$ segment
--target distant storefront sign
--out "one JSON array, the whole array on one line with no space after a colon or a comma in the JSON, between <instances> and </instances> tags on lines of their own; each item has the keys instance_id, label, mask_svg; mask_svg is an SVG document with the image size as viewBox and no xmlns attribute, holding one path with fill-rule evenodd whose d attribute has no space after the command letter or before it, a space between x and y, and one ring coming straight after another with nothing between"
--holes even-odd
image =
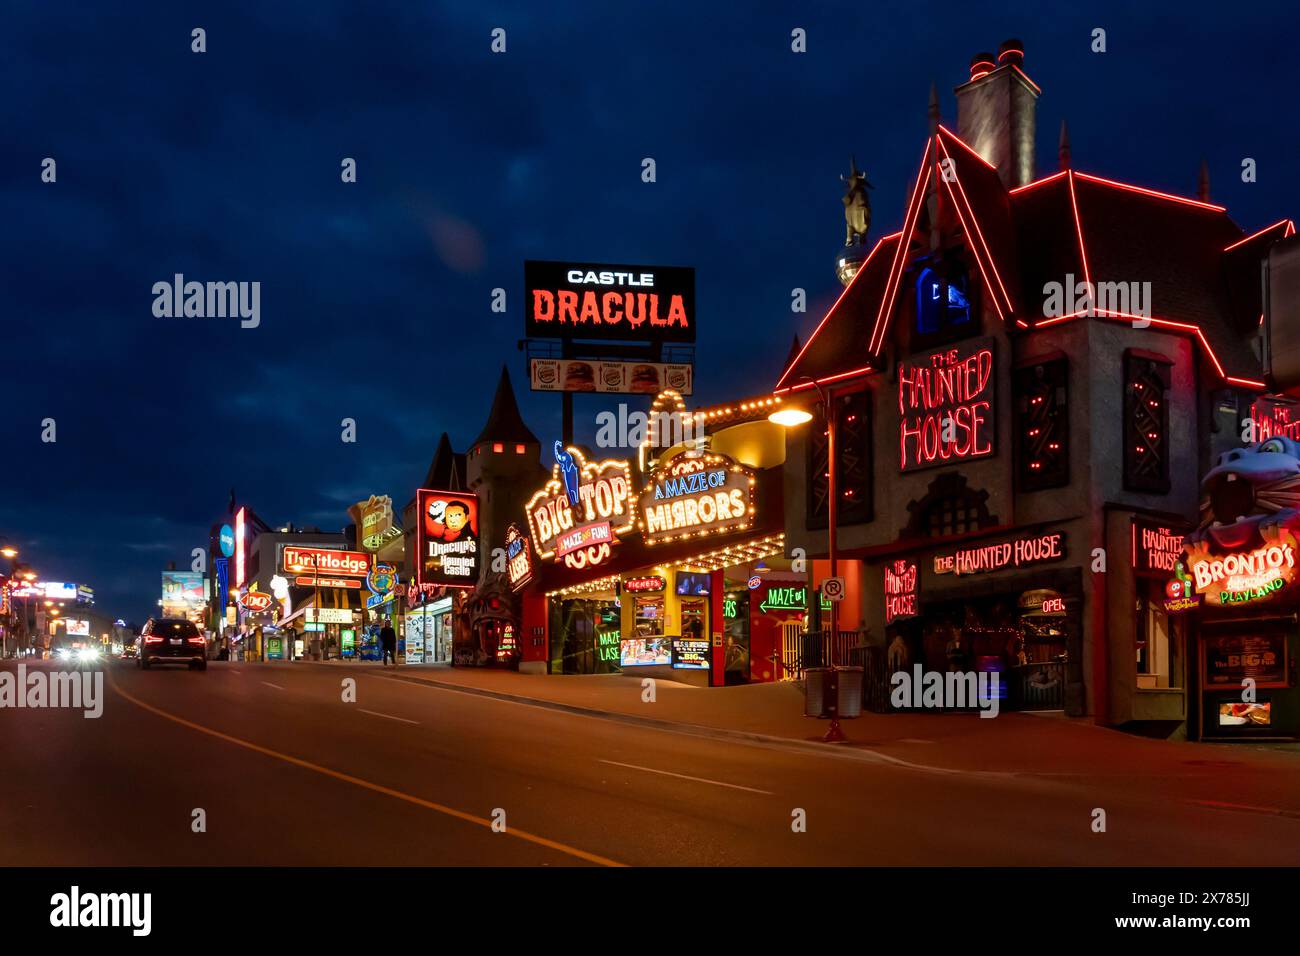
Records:
<instances>
[{"instance_id":1,"label":"distant storefront sign","mask_svg":"<svg viewBox=\"0 0 1300 956\"><path fill-rule=\"evenodd\" d=\"M1186 558L1187 567L1194 582L1196 592L1203 595L1207 604L1219 606L1261 603L1271 601L1280 595L1295 581L1297 574L1297 541L1291 528L1283 527L1278 529L1275 540L1256 549L1217 555L1204 550L1191 550Z\"/></svg>"},{"instance_id":2,"label":"distant storefront sign","mask_svg":"<svg viewBox=\"0 0 1300 956\"><path fill-rule=\"evenodd\" d=\"M1026 565L1063 560L1066 555L1065 531L1054 531L1040 534L1027 535L990 544L960 548L934 557L934 573L939 574L953 573L957 575L998 571L1010 567L1021 567Z\"/></svg>"},{"instance_id":3,"label":"distant storefront sign","mask_svg":"<svg viewBox=\"0 0 1300 956\"><path fill-rule=\"evenodd\" d=\"M235 533L233 528L227 524L223 524L219 530L218 538L220 553L227 558L233 556L235 548Z\"/></svg>"},{"instance_id":4,"label":"distant storefront sign","mask_svg":"<svg viewBox=\"0 0 1300 956\"><path fill-rule=\"evenodd\" d=\"M898 363L897 386L898 391L900 467L905 472L992 455L994 451L994 339L984 338L969 344L945 348L915 356Z\"/></svg>"},{"instance_id":5,"label":"distant storefront sign","mask_svg":"<svg viewBox=\"0 0 1300 956\"><path fill-rule=\"evenodd\" d=\"M74 619L68 618L65 624L66 632L68 636L75 636L88 637L90 632L89 629L89 621L82 619Z\"/></svg>"},{"instance_id":6,"label":"distant storefront sign","mask_svg":"<svg viewBox=\"0 0 1300 956\"><path fill-rule=\"evenodd\" d=\"M1254 400L1251 411L1251 418L1255 424L1254 441L1263 441L1275 435L1279 435L1300 441L1300 406L1293 399L1277 396L1262 396Z\"/></svg>"},{"instance_id":7,"label":"distant storefront sign","mask_svg":"<svg viewBox=\"0 0 1300 956\"><path fill-rule=\"evenodd\" d=\"M419 489L417 493L417 549L419 556L417 567L418 580L422 583L458 587L475 587L479 576L479 518L478 499L475 493Z\"/></svg>"},{"instance_id":8,"label":"distant storefront sign","mask_svg":"<svg viewBox=\"0 0 1300 956\"><path fill-rule=\"evenodd\" d=\"M371 552L377 552L393 539L401 535L401 530L395 527L391 498L387 496L379 496L371 495L367 501L358 503L353 506L354 519L357 523L359 540L364 550Z\"/></svg>"},{"instance_id":9,"label":"distant storefront sign","mask_svg":"<svg viewBox=\"0 0 1300 956\"><path fill-rule=\"evenodd\" d=\"M335 577L363 578L370 572L371 556L362 552L286 544L282 546L281 565L284 572L313 577L317 575Z\"/></svg>"},{"instance_id":10,"label":"distant storefront sign","mask_svg":"<svg viewBox=\"0 0 1300 956\"><path fill-rule=\"evenodd\" d=\"M673 642L673 658L672 667L680 669L706 669L710 668L711 653L709 640L676 638Z\"/></svg>"},{"instance_id":11,"label":"distant storefront sign","mask_svg":"<svg viewBox=\"0 0 1300 956\"><path fill-rule=\"evenodd\" d=\"M554 391L647 394L658 394L663 388L672 388L685 397L693 394L693 366L687 363L662 363L557 359L531 359L530 364L530 383L533 391Z\"/></svg>"},{"instance_id":12,"label":"distant storefront sign","mask_svg":"<svg viewBox=\"0 0 1300 956\"><path fill-rule=\"evenodd\" d=\"M265 612L275 600L271 594L257 590L251 590L239 597L239 604L246 610L253 613Z\"/></svg>"},{"instance_id":13,"label":"distant storefront sign","mask_svg":"<svg viewBox=\"0 0 1300 956\"><path fill-rule=\"evenodd\" d=\"M307 622L326 624L348 624L353 623L354 613L351 609L341 608L321 608L307 607L304 612L304 617Z\"/></svg>"},{"instance_id":14,"label":"distant storefront sign","mask_svg":"<svg viewBox=\"0 0 1300 956\"><path fill-rule=\"evenodd\" d=\"M696 338L695 313L695 276L693 268L661 266L622 265L545 261L525 261L525 337L658 342L694 342Z\"/></svg>"},{"instance_id":15,"label":"distant storefront sign","mask_svg":"<svg viewBox=\"0 0 1300 956\"><path fill-rule=\"evenodd\" d=\"M654 471L640 497L640 520L646 543L654 544L715 533L743 530L753 524L755 476L751 470L723 455L684 451L670 458Z\"/></svg>"},{"instance_id":16,"label":"distant storefront sign","mask_svg":"<svg viewBox=\"0 0 1300 956\"><path fill-rule=\"evenodd\" d=\"M532 549L528 538L514 522L507 527L504 543L507 565L507 574L512 590L517 591L526 586L531 580L533 575L532 560Z\"/></svg>"}]
</instances>

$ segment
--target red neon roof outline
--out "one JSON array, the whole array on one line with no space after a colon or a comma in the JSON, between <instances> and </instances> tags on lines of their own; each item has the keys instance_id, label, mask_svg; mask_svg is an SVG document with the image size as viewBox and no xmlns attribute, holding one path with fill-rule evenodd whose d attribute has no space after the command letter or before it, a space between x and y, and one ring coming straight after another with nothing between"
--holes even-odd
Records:
<instances>
[{"instance_id":1,"label":"red neon roof outline","mask_svg":"<svg viewBox=\"0 0 1300 956\"><path fill-rule=\"evenodd\" d=\"M1063 170L1049 176L1009 190L1008 193L1012 195L1049 183L1067 175L1070 170Z\"/></svg>"},{"instance_id":2,"label":"red neon roof outline","mask_svg":"<svg viewBox=\"0 0 1300 956\"><path fill-rule=\"evenodd\" d=\"M1090 271L1082 228L1074 182L1075 175L1072 170L1067 170L1067 179L1075 223L1085 281L1091 287L1091 280Z\"/></svg>"},{"instance_id":3,"label":"red neon roof outline","mask_svg":"<svg viewBox=\"0 0 1300 956\"><path fill-rule=\"evenodd\" d=\"M964 228L969 236L972 226L987 259L991 270L992 270L1007 306L1007 313L1014 314L1015 308L1003 282L995 261L979 226L978 220L961 183L960 177L956 175L954 167L954 181L957 185L971 220L968 224L961 212L961 206L955 201L957 197L953 196L955 206ZM995 291L988 282L988 276L984 275L985 280L996 307L997 303ZM943 142L940 141L939 145L946 158L951 159ZM971 247L978 265L979 263L978 249ZM952 195L951 184L944 182L951 197ZM1006 317L999 308L999 316L1005 322ZM985 273L982 264L981 273ZM972 155L976 155L973 150L971 150ZM991 170L995 168L990 165Z\"/></svg>"},{"instance_id":4,"label":"red neon roof outline","mask_svg":"<svg viewBox=\"0 0 1300 956\"><path fill-rule=\"evenodd\" d=\"M1227 252L1233 249L1265 234L1275 229L1280 226L1286 226L1283 236L1285 239L1294 233L1295 229L1293 221L1288 218L1279 221L1252 234L1248 235L1224 248L1222 252Z\"/></svg>"},{"instance_id":5,"label":"red neon roof outline","mask_svg":"<svg viewBox=\"0 0 1300 956\"><path fill-rule=\"evenodd\" d=\"M1142 187L1135 186L1085 173L1071 171L1074 175L1082 179L1154 197L1177 202L1217 212L1227 212L1226 207L1221 206Z\"/></svg>"},{"instance_id":6,"label":"red neon roof outline","mask_svg":"<svg viewBox=\"0 0 1300 956\"><path fill-rule=\"evenodd\" d=\"M908 206L900 239L891 267L869 344L869 353L873 355L877 353L879 344L883 341L886 316L891 311L898 281L901 277L903 259L919 214L922 189L934 143L928 139L923 155L921 164Z\"/></svg>"},{"instance_id":7,"label":"red neon roof outline","mask_svg":"<svg viewBox=\"0 0 1300 956\"><path fill-rule=\"evenodd\" d=\"M902 232L881 236L859 268L853 279L838 296L836 301L826 313L812 334L793 360L784 371L775 388L774 393L782 390L785 379L798 364L818 334L836 311L840 303L860 277L865 274L867 265L883 245L890 240L901 237Z\"/></svg>"},{"instance_id":8,"label":"red neon roof outline","mask_svg":"<svg viewBox=\"0 0 1300 956\"><path fill-rule=\"evenodd\" d=\"M969 154L987 167L992 170L996 170L996 166L977 153L973 148L958 136L941 124L937 127L945 134L955 142L963 147Z\"/></svg>"},{"instance_id":9,"label":"red neon roof outline","mask_svg":"<svg viewBox=\"0 0 1300 956\"><path fill-rule=\"evenodd\" d=\"M1228 376L1199 325L1154 317L1139 316L1129 313L1094 309L1092 313L1096 317L1128 322L1135 320L1144 321L1157 326L1195 333L1207 355L1213 364L1219 376L1227 382L1262 389L1266 388L1266 383L1258 380ZM1054 317L1037 322L1033 327L1038 328L1085 316L1089 313L1080 311L1064 316Z\"/></svg>"}]
</instances>

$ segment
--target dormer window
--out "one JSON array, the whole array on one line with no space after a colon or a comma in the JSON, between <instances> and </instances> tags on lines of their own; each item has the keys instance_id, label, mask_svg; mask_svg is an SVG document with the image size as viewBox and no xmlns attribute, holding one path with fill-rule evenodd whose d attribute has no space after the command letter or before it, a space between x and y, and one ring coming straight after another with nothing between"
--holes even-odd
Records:
<instances>
[{"instance_id":1,"label":"dormer window","mask_svg":"<svg viewBox=\"0 0 1300 956\"><path fill-rule=\"evenodd\" d=\"M958 326L969 324L971 320L971 310L967 290L967 281L964 273L950 268L951 275L946 277L932 267L924 267L916 279L916 332L921 335L938 335Z\"/></svg>"}]
</instances>

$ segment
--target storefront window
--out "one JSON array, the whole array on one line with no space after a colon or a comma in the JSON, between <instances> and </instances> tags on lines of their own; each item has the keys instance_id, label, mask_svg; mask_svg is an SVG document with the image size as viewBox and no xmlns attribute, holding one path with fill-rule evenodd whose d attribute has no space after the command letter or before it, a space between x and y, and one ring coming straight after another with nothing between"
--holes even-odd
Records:
<instances>
[{"instance_id":1,"label":"storefront window","mask_svg":"<svg viewBox=\"0 0 1300 956\"><path fill-rule=\"evenodd\" d=\"M1135 633L1136 639L1136 681L1138 689L1182 688L1184 665L1183 652L1185 622L1182 617L1168 615L1163 608L1164 588L1160 581L1139 578Z\"/></svg>"}]
</instances>

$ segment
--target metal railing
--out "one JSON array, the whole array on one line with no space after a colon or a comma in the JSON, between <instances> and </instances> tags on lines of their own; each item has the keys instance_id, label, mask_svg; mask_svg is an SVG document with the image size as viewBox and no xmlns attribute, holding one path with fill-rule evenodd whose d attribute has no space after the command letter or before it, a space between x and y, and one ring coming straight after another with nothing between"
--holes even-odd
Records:
<instances>
[{"instance_id":1,"label":"metal railing","mask_svg":"<svg viewBox=\"0 0 1300 956\"><path fill-rule=\"evenodd\" d=\"M862 666L866 649L862 641L861 633L855 630L839 631L833 636L827 632L810 632L800 630L796 627L782 627L782 680L801 680L806 669L814 667L849 666Z\"/></svg>"}]
</instances>

